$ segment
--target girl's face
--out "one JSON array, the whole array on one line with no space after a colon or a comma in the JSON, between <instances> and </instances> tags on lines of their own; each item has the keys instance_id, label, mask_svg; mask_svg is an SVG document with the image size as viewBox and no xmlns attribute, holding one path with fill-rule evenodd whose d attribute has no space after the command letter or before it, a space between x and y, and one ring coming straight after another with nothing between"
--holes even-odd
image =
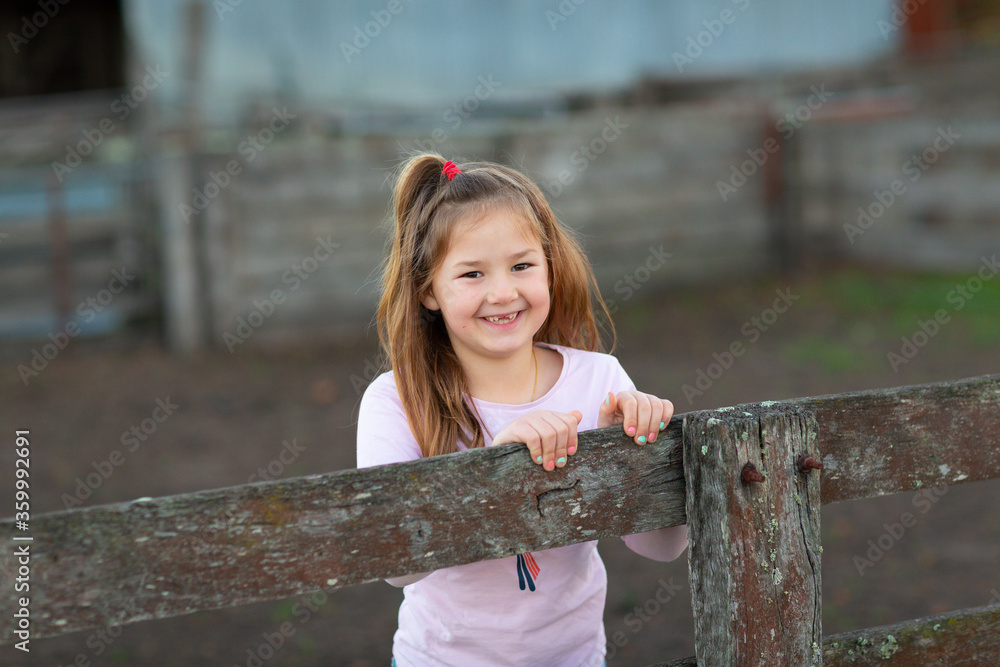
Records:
<instances>
[{"instance_id":1,"label":"girl's face","mask_svg":"<svg viewBox=\"0 0 1000 667\"><path fill-rule=\"evenodd\" d=\"M433 277L430 292L420 299L429 310L440 310L452 345L463 364L478 358L501 359L531 346L535 334L547 320L550 304L548 266L540 240L531 232L528 224L507 209L495 209L476 222L458 222L451 233L450 246Z\"/></svg>"}]
</instances>

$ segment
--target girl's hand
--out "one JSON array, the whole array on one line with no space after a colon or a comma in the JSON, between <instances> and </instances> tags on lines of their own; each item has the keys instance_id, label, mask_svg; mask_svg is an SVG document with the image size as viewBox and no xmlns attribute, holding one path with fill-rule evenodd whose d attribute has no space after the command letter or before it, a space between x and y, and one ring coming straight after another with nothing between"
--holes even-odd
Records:
<instances>
[{"instance_id":1,"label":"girl's hand","mask_svg":"<svg viewBox=\"0 0 1000 667\"><path fill-rule=\"evenodd\" d=\"M658 433L666 427L673 414L673 404L668 400L658 398L652 395L630 390L621 392L616 395L609 392L608 397L600 407L598 421L598 429L615 424L623 424L625 433L632 437L637 444L641 445L654 441Z\"/></svg>"},{"instance_id":2,"label":"girl's hand","mask_svg":"<svg viewBox=\"0 0 1000 667\"><path fill-rule=\"evenodd\" d=\"M551 471L566 464L567 456L577 452L577 427L582 419L582 413L575 410L567 413L539 410L516 420L498 433L492 445L524 442L530 450L532 461L543 466L545 470Z\"/></svg>"}]
</instances>

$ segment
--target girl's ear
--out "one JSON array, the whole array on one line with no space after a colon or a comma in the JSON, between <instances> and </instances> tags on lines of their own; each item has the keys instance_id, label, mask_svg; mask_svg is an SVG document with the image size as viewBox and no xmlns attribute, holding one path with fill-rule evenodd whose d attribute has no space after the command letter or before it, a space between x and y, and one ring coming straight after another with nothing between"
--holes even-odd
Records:
<instances>
[{"instance_id":1,"label":"girl's ear","mask_svg":"<svg viewBox=\"0 0 1000 667\"><path fill-rule=\"evenodd\" d=\"M434 311L440 310L440 306L433 294L433 291L429 289L428 291L421 295L420 300L423 306L429 310Z\"/></svg>"}]
</instances>

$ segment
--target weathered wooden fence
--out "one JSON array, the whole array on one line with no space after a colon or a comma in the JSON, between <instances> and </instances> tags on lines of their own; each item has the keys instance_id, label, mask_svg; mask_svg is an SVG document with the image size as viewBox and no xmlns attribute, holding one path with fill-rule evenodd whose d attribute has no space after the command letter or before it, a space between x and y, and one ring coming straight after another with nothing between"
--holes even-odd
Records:
<instances>
[{"instance_id":1,"label":"weathered wooden fence","mask_svg":"<svg viewBox=\"0 0 1000 667\"><path fill-rule=\"evenodd\" d=\"M128 623L287 597L477 561L687 523L697 657L664 664L693 665L1000 664L1000 605L829 637L821 635L820 504L1000 477L1000 374L952 382L745 405L676 416L656 443L639 448L614 427L581 434L579 454L564 468L545 474L530 462L522 445L508 445L398 464L52 513L32 518L29 543L11 519L0 522L0 559L14 563L17 547L30 544L32 640L115 623ZM17 594L7 589L0 599L0 642L18 642Z\"/></svg>"}]
</instances>

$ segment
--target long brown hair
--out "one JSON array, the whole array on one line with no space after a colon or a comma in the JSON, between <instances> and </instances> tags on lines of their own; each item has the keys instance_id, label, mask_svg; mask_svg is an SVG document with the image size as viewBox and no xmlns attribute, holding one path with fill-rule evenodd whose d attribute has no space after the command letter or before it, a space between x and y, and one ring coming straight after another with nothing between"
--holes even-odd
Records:
<instances>
[{"instance_id":1,"label":"long brown hair","mask_svg":"<svg viewBox=\"0 0 1000 667\"><path fill-rule=\"evenodd\" d=\"M533 340L591 351L602 349L591 297L601 307L614 344L614 329L587 258L572 234L557 220L539 188L516 170L488 162L463 162L458 165L461 171L450 180L443 172L444 158L432 152L412 156L402 164L393 192L392 211L393 230L382 279L382 293L377 312L379 340L392 371L408 423L425 457L454 452L459 441L471 448L486 445L482 428L467 393L467 382L439 312L424 308L420 297L428 292L435 272L448 249L450 233L457 222L476 219L499 208L508 210L525 220L540 241L548 263L550 282L550 312Z\"/></svg>"}]
</instances>

